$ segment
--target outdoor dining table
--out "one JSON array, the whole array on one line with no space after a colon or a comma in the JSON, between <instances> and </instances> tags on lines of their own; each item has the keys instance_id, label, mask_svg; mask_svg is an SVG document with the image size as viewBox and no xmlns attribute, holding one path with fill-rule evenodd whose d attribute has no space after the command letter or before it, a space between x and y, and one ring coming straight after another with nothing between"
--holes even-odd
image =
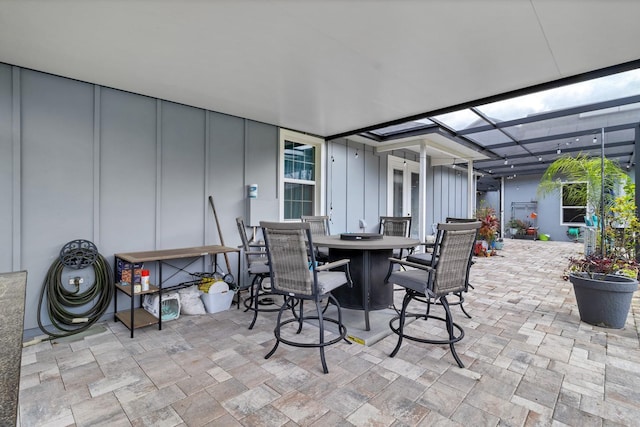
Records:
<instances>
[{"instance_id":1,"label":"outdoor dining table","mask_svg":"<svg viewBox=\"0 0 640 427\"><path fill-rule=\"evenodd\" d=\"M373 239L342 239L340 235L332 235L328 236L313 236L313 246L329 248L329 260L350 259L350 271L353 282L353 287L343 286L331 292L342 307L349 309L363 310L365 319L365 330L370 331L369 311L385 309L393 305L393 285L384 282L390 263L388 258L392 257L394 249L405 249L414 247L419 244L419 240L415 239L395 236L385 236Z\"/></svg>"}]
</instances>

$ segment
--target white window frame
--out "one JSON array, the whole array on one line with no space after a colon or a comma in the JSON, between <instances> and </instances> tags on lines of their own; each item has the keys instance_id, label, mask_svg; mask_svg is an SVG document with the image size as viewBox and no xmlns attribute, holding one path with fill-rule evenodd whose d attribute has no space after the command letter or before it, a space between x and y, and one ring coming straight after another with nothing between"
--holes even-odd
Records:
<instances>
[{"instance_id":1,"label":"white window frame","mask_svg":"<svg viewBox=\"0 0 640 427\"><path fill-rule=\"evenodd\" d=\"M314 197L314 215L323 215L325 211L325 179L326 157L325 141L323 139L285 129L280 129L279 136L279 159L278 163L279 169L279 212L280 221L298 221L301 219L285 219L284 216L285 211L284 206L284 191L285 183L297 183L315 186ZM284 154L286 141L303 144L313 145L316 150L315 163L315 180L304 180L285 178L284 174L285 170L284 165L285 158Z\"/></svg>"},{"instance_id":2,"label":"white window frame","mask_svg":"<svg viewBox=\"0 0 640 427\"><path fill-rule=\"evenodd\" d=\"M582 221L574 222L564 222L564 217L563 213L565 208L584 208L585 212L585 216L589 214L588 209L588 199L586 206L579 206L575 205L575 206L564 205L563 196L564 186L574 184L583 184L588 185L588 183L583 181L568 181L561 183L560 194L560 224L564 226L576 226L585 225L584 218ZM588 198L588 191L587 196Z\"/></svg>"}]
</instances>

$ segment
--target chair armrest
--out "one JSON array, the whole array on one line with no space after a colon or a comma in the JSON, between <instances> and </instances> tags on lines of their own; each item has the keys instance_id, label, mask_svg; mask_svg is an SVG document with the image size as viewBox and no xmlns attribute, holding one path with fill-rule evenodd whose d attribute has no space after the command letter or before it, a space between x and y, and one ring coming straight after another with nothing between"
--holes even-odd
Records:
<instances>
[{"instance_id":1,"label":"chair armrest","mask_svg":"<svg viewBox=\"0 0 640 427\"><path fill-rule=\"evenodd\" d=\"M257 255L266 256L266 252L262 251L249 251L244 253L247 255Z\"/></svg>"},{"instance_id":2,"label":"chair armrest","mask_svg":"<svg viewBox=\"0 0 640 427\"><path fill-rule=\"evenodd\" d=\"M395 263L427 271L431 271L435 270L430 266L427 266L427 265L410 262L402 259L394 258L389 258L390 263Z\"/></svg>"},{"instance_id":3,"label":"chair armrest","mask_svg":"<svg viewBox=\"0 0 640 427\"><path fill-rule=\"evenodd\" d=\"M348 259L341 259L343 260L339 260L317 266L316 269L318 271L322 271L327 270L333 268L340 267L349 263L351 261Z\"/></svg>"}]
</instances>

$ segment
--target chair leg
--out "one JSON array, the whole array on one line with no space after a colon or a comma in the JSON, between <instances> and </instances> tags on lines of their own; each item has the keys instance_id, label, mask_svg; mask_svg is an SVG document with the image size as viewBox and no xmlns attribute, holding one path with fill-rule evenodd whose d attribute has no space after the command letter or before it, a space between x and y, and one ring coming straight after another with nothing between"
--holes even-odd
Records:
<instances>
[{"instance_id":1,"label":"chair leg","mask_svg":"<svg viewBox=\"0 0 640 427\"><path fill-rule=\"evenodd\" d=\"M274 329L274 333L276 340L274 346L269 353L265 355L265 359L270 358L275 352L279 345L280 341L280 335L281 321L282 315L285 309L289 308L289 302L288 302L291 297L285 297L284 301L279 311L277 316L276 325Z\"/></svg>"},{"instance_id":2,"label":"chair leg","mask_svg":"<svg viewBox=\"0 0 640 427\"><path fill-rule=\"evenodd\" d=\"M318 319L319 333L319 340L320 346L319 346L321 361L323 367L323 371L326 375L328 372L328 368L326 362L324 348L324 325L321 306L317 299L315 302Z\"/></svg>"},{"instance_id":3,"label":"chair leg","mask_svg":"<svg viewBox=\"0 0 640 427\"><path fill-rule=\"evenodd\" d=\"M453 322L448 302L445 296L441 296L440 300L445 311L446 317L446 326L449 336L449 345L453 356L457 363L460 368L464 368L464 365L458 355L455 349L454 345L454 341L456 338L454 334L454 329Z\"/></svg>"},{"instance_id":4,"label":"chair leg","mask_svg":"<svg viewBox=\"0 0 640 427\"><path fill-rule=\"evenodd\" d=\"M252 321L247 329L252 329L257 319L258 312L259 294L259 288L262 282L262 276L255 276L251 286L251 294L252 302L247 310L252 307L254 312Z\"/></svg>"},{"instance_id":5,"label":"chair leg","mask_svg":"<svg viewBox=\"0 0 640 427\"><path fill-rule=\"evenodd\" d=\"M466 316L466 317L471 319L472 318L468 312L466 310L463 304L464 302L464 298L462 292L460 292L456 295L459 297L459 305L462 311Z\"/></svg>"},{"instance_id":6,"label":"chair leg","mask_svg":"<svg viewBox=\"0 0 640 427\"><path fill-rule=\"evenodd\" d=\"M406 317L406 310L408 305L412 298L411 293L407 292L404 297L402 306L399 318L398 335L398 340L396 346L390 355L390 357L395 357L401 346L403 338L404 332L404 328ZM393 318L390 322L390 327L392 327L391 323L395 320Z\"/></svg>"},{"instance_id":7,"label":"chair leg","mask_svg":"<svg viewBox=\"0 0 640 427\"><path fill-rule=\"evenodd\" d=\"M299 308L298 323L298 329L296 333L296 334L300 334L303 326L304 317L304 313L303 308L304 300L300 300L299 302L300 306Z\"/></svg>"}]
</instances>

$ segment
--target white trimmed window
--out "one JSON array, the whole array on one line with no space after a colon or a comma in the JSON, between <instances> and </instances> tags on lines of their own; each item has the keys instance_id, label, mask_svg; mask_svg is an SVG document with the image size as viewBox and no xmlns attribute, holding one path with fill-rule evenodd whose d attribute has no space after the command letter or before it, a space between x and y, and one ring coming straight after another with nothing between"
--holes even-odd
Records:
<instances>
[{"instance_id":1,"label":"white trimmed window","mask_svg":"<svg viewBox=\"0 0 640 427\"><path fill-rule=\"evenodd\" d=\"M577 226L586 224L585 223L584 219L587 212L587 182L568 182L562 183L561 194L561 225L572 225Z\"/></svg>"},{"instance_id":2,"label":"white trimmed window","mask_svg":"<svg viewBox=\"0 0 640 427\"><path fill-rule=\"evenodd\" d=\"M324 141L319 138L287 130L280 130L280 165L281 177L280 181L281 219L286 220L299 220L302 215L321 215L324 209L323 186L324 154Z\"/></svg>"}]
</instances>

